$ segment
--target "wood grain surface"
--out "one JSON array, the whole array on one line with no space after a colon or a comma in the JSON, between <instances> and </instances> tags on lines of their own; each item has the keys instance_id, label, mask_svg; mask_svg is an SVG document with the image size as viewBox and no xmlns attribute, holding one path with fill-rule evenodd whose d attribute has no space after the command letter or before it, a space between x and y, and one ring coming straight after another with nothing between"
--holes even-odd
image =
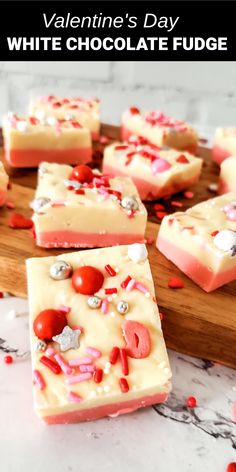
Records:
<instances>
[{"instance_id":1,"label":"wood grain surface","mask_svg":"<svg viewBox=\"0 0 236 472\"><path fill-rule=\"evenodd\" d=\"M167 346L177 351L225 364L232 367L236 367L236 351L235 347L236 331L236 310L235 306L236 282L227 285L211 293L207 294L184 275L156 249L154 243L148 246L149 255L156 291L157 300L160 310L165 315L162 324ZM24 297L27 295L25 268L25 259L34 256L45 256L62 253L67 251L41 249L36 247L30 230L16 230L9 228L8 223L10 212L17 211L29 217L32 213L28 205L34 196L34 190L36 183L36 169L8 170L13 184L8 199L16 204L16 210L0 209L0 290ZM216 165L211 162L209 149L200 149L199 153L204 159L204 165L202 177L199 184L194 188L194 199L188 200L179 195L176 199L183 202L183 209L212 196L208 189L209 183L217 182L218 170ZM149 216L147 235L156 238L159 225L152 203L147 205ZM180 276L184 282L184 288L180 290L168 289L168 278L174 275ZM108 125L103 125L102 134L108 136L113 140L119 136L119 129ZM99 142L94 145L94 166L100 166L102 152L102 146ZM173 211L170 201L164 201L165 205L169 211ZM4 162L3 153L1 157Z\"/></svg>"}]
</instances>

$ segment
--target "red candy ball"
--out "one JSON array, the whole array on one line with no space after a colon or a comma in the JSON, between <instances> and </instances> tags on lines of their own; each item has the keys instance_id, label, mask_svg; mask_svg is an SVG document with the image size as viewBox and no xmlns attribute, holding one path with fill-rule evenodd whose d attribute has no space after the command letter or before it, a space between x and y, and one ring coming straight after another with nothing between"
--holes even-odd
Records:
<instances>
[{"instance_id":1,"label":"red candy ball","mask_svg":"<svg viewBox=\"0 0 236 472\"><path fill-rule=\"evenodd\" d=\"M94 267L90 266L82 266L74 271L72 278L72 285L76 292L86 295L92 295L100 290L102 286L104 281L104 277L101 271Z\"/></svg>"},{"instance_id":2,"label":"red candy ball","mask_svg":"<svg viewBox=\"0 0 236 472\"><path fill-rule=\"evenodd\" d=\"M38 338L43 340L48 341L52 340L52 337L57 335L61 333L66 325L67 325L67 321L65 313L52 309L47 309L40 312L38 316L34 319L33 327L35 334Z\"/></svg>"},{"instance_id":3,"label":"red candy ball","mask_svg":"<svg viewBox=\"0 0 236 472\"><path fill-rule=\"evenodd\" d=\"M196 407L197 403L196 398L193 396L189 396L186 400L186 404L189 408L193 408Z\"/></svg>"},{"instance_id":4,"label":"red candy ball","mask_svg":"<svg viewBox=\"0 0 236 472\"><path fill-rule=\"evenodd\" d=\"M228 464L226 472L236 472L236 462L232 462Z\"/></svg>"},{"instance_id":5,"label":"red candy ball","mask_svg":"<svg viewBox=\"0 0 236 472\"><path fill-rule=\"evenodd\" d=\"M13 362L13 357L11 355L8 355L4 356L4 362L7 364L12 364Z\"/></svg>"},{"instance_id":6,"label":"red candy ball","mask_svg":"<svg viewBox=\"0 0 236 472\"><path fill-rule=\"evenodd\" d=\"M92 182L94 175L93 176L93 171L88 166L84 165L79 165L81 166L76 166L73 170L70 176L71 181L72 180L76 180L82 184L84 183L88 183Z\"/></svg>"}]
</instances>

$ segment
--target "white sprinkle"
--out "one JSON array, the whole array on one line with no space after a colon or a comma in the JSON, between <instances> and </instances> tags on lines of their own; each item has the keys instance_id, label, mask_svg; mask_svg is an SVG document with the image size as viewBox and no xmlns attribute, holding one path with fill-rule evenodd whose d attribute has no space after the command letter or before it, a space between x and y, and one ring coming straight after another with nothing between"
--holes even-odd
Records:
<instances>
[{"instance_id":1,"label":"white sprinkle","mask_svg":"<svg viewBox=\"0 0 236 472\"><path fill-rule=\"evenodd\" d=\"M17 130L21 132L25 132L27 130L28 126L27 122L25 121L18 121L17 124Z\"/></svg>"},{"instance_id":2,"label":"white sprinkle","mask_svg":"<svg viewBox=\"0 0 236 472\"><path fill-rule=\"evenodd\" d=\"M36 110L34 114L37 119L41 121L43 121L45 118L45 111L43 110Z\"/></svg>"},{"instance_id":3,"label":"white sprinkle","mask_svg":"<svg viewBox=\"0 0 236 472\"><path fill-rule=\"evenodd\" d=\"M112 302L113 299L112 296L108 296L107 299L109 302Z\"/></svg>"},{"instance_id":4,"label":"white sprinkle","mask_svg":"<svg viewBox=\"0 0 236 472\"><path fill-rule=\"evenodd\" d=\"M50 126L54 126L58 123L57 119L53 116L49 116L46 121L48 122L46 123Z\"/></svg>"},{"instance_id":5,"label":"white sprinkle","mask_svg":"<svg viewBox=\"0 0 236 472\"><path fill-rule=\"evenodd\" d=\"M145 295L146 298L150 298L150 292L146 292Z\"/></svg>"},{"instance_id":6,"label":"white sprinkle","mask_svg":"<svg viewBox=\"0 0 236 472\"><path fill-rule=\"evenodd\" d=\"M109 374L110 373L110 369L103 368L105 369L103 371L105 375Z\"/></svg>"},{"instance_id":7,"label":"white sprinkle","mask_svg":"<svg viewBox=\"0 0 236 472\"><path fill-rule=\"evenodd\" d=\"M164 371L164 373L168 374L169 372L169 368L167 367L165 367L163 371Z\"/></svg>"},{"instance_id":8,"label":"white sprinkle","mask_svg":"<svg viewBox=\"0 0 236 472\"><path fill-rule=\"evenodd\" d=\"M103 389L105 393L109 392L110 390L110 386L106 385L105 385Z\"/></svg>"},{"instance_id":9,"label":"white sprinkle","mask_svg":"<svg viewBox=\"0 0 236 472\"><path fill-rule=\"evenodd\" d=\"M111 313L110 311L110 317L114 318L116 315L116 313L112 311Z\"/></svg>"},{"instance_id":10,"label":"white sprinkle","mask_svg":"<svg viewBox=\"0 0 236 472\"><path fill-rule=\"evenodd\" d=\"M113 293L112 295L112 299L118 298L117 297L117 293Z\"/></svg>"},{"instance_id":11,"label":"white sprinkle","mask_svg":"<svg viewBox=\"0 0 236 472\"><path fill-rule=\"evenodd\" d=\"M97 393L95 390L92 390L89 395L89 396L93 398L96 397Z\"/></svg>"},{"instance_id":12,"label":"white sprinkle","mask_svg":"<svg viewBox=\"0 0 236 472\"><path fill-rule=\"evenodd\" d=\"M104 369L110 369L111 367L111 363L110 362L106 362L104 367L106 368Z\"/></svg>"},{"instance_id":13,"label":"white sprinkle","mask_svg":"<svg viewBox=\"0 0 236 472\"><path fill-rule=\"evenodd\" d=\"M103 391L103 387L99 386L100 387L97 387L96 391L97 389L97 393L102 393Z\"/></svg>"},{"instance_id":14,"label":"white sprinkle","mask_svg":"<svg viewBox=\"0 0 236 472\"><path fill-rule=\"evenodd\" d=\"M119 273L119 268L115 267L115 269L114 269L116 273Z\"/></svg>"},{"instance_id":15,"label":"white sprinkle","mask_svg":"<svg viewBox=\"0 0 236 472\"><path fill-rule=\"evenodd\" d=\"M164 361L163 361L159 363L158 367L160 368L164 368L166 366L166 362Z\"/></svg>"}]
</instances>

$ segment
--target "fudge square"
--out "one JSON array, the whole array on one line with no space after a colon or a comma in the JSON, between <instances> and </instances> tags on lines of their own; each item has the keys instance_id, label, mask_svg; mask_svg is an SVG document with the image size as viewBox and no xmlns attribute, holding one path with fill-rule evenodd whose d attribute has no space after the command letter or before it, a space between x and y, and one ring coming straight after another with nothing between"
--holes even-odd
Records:
<instances>
[{"instance_id":1,"label":"fudge square","mask_svg":"<svg viewBox=\"0 0 236 472\"><path fill-rule=\"evenodd\" d=\"M105 416L117 416L151 404L163 402L167 399L170 388L171 373L161 327L161 323L155 298L154 287L145 245L135 244L65 254L54 257L27 259L27 269L32 355L34 406L36 413L48 423L71 423L96 419Z\"/></svg>"},{"instance_id":2,"label":"fudge square","mask_svg":"<svg viewBox=\"0 0 236 472\"><path fill-rule=\"evenodd\" d=\"M236 156L231 156L224 160L221 165L220 172L218 189L218 193L221 194L229 192L236 192Z\"/></svg>"},{"instance_id":3,"label":"fudge square","mask_svg":"<svg viewBox=\"0 0 236 472\"><path fill-rule=\"evenodd\" d=\"M3 119L3 128L5 155L7 161L13 167L37 167L41 161L74 164L85 164L92 160L92 149L91 136L89 130L81 125L78 121L68 120L59 120L52 116L40 121L33 116L25 117L10 113Z\"/></svg>"},{"instance_id":4,"label":"fudge square","mask_svg":"<svg viewBox=\"0 0 236 472\"><path fill-rule=\"evenodd\" d=\"M224 160L230 156L235 155L236 155L236 128L217 128L215 134L214 141L212 149L212 157L215 162L220 165Z\"/></svg>"},{"instance_id":5,"label":"fudge square","mask_svg":"<svg viewBox=\"0 0 236 472\"><path fill-rule=\"evenodd\" d=\"M80 97L70 98L66 98L51 95L47 96L41 97L31 101L29 108L29 114L34 116L40 120L46 117L54 117L58 119L73 120L79 121L83 126L89 129L93 140L97 140L99 138L100 130L100 101L95 98L84 98Z\"/></svg>"},{"instance_id":6,"label":"fudge square","mask_svg":"<svg viewBox=\"0 0 236 472\"><path fill-rule=\"evenodd\" d=\"M0 206L2 206L5 204L7 196L7 190L8 186L9 178L5 170L2 162L0 162Z\"/></svg>"},{"instance_id":7,"label":"fudge square","mask_svg":"<svg viewBox=\"0 0 236 472\"><path fill-rule=\"evenodd\" d=\"M105 149L103 163L103 172L112 175L126 176L131 177L137 188L141 199L144 200L153 200L179 192L189 187L198 181L201 172L202 160L186 152L165 148L158 147L149 143L145 138L134 136L130 136L127 142L112 144Z\"/></svg>"},{"instance_id":8,"label":"fudge square","mask_svg":"<svg viewBox=\"0 0 236 472\"><path fill-rule=\"evenodd\" d=\"M165 217L162 221L159 233L157 239L157 248L182 271L207 292L209 292L236 279L236 193L229 193L218 197L205 201L194 206L185 212L178 212Z\"/></svg>"},{"instance_id":9,"label":"fudge square","mask_svg":"<svg viewBox=\"0 0 236 472\"><path fill-rule=\"evenodd\" d=\"M137 190L131 179L118 177L112 178L93 171L87 166L78 166L74 168L66 165L42 163L39 168L38 185L35 198L31 205L34 211L33 219L36 245L49 248L60 247L68 248L73 247L96 247L111 246L121 244L129 244L137 242L144 242L144 236L147 218L147 212L139 197Z\"/></svg>"},{"instance_id":10,"label":"fudge square","mask_svg":"<svg viewBox=\"0 0 236 472\"><path fill-rule=\"evenodd\" d=\"M137 107L132 107L123 113L122 118L122 138L124 141L128 139L130 135L136 135L141 136L149 140L153 144L159 146L166 146L182 150L187 150L192 153L196 153L198 142L198 136L195 130L191 126L184 122L179 120L175 120L167 116L163 113L159 111L141 112Z\"/></svg>"}]
</instances>

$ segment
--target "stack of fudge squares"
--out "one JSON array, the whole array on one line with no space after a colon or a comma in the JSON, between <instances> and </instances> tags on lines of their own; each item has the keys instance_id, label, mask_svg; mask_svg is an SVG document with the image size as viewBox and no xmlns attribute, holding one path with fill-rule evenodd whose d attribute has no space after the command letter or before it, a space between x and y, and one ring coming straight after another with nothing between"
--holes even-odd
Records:
<instances>
[{"instance_id":1,"label":"stack of fudge squares","mask_svg":"<svg viewBox=\"0 0 236 472\"><path fill-rule=\"evenodd\" d=\"M147 213L143 201L154 201L187 189L199 181L203 160L197 157L198 135L191 126L182 121L173 119L158 111L144 112L133 106L122 115L121 140L105 147L102 172L87 165L92 159L92 141L100 137L99 100L78 98L70 99L51 96L41 98L31 103L29 116L21 117L12 113L5 117L3 127L6 159L12 167L38 167L38 186L32 202L35 244L45 248L94 248L92 249L26 260L27 267L35 412L47 423L69 423L128 413L145 406L166 401L171 388L171 373L164 341L145 240ZM219 186L222 195L201 203L186 211L166 216L162 221L157 239L157 248L205 291L211 291L236 278L236 190L232 183L232 167L222 166ZM2 180L7 187L7 176L0 167L0 193ZM236 157L227 160L236 167ZM7 197L3 190L3 203Z\"/></svg>"}]
</instances>

